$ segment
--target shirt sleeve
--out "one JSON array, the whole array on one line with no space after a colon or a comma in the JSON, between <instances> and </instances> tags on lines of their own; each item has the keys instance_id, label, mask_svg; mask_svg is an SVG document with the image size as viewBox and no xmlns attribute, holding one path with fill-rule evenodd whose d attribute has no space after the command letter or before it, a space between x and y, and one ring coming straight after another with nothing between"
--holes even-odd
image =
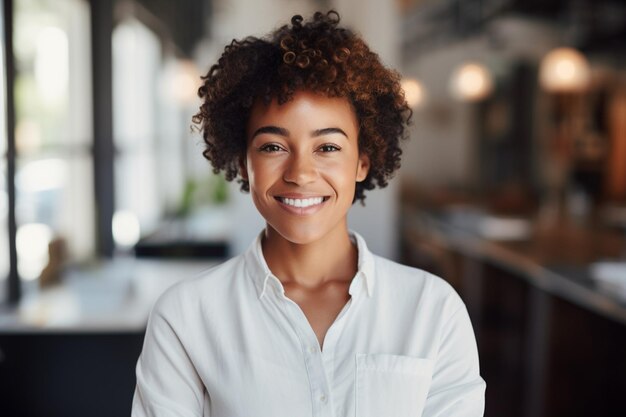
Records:
<instances>
[{"instance_id":1,"label":"shirt sleeve","mask_svg":"<svg viewBox=\"0 0 626 417\"><path fill-rule=\"evenodd\" d=\"M204 386L179 336L180 329L176 329L173 318L180 313L181 303L169 296L161 298L155 305L150 315L147 328L142 351L136 366L136 386L133 399L131 417L203 417Z\"/></svg>"},{"instance_id":2,"label":"shirt sleeve","mask_svg":"<svg viewBox=\"0 0 626 417\"><path fill-rule=\"evenodd\" d=\"M475 338L470 319L463 303L452 315L445 324L441 337L438 355L434 366L432 380L422 417L478 417L484 415L484 395L486 386L485 381L480 377L478 354Z\"/></svg>"}]
</instances>

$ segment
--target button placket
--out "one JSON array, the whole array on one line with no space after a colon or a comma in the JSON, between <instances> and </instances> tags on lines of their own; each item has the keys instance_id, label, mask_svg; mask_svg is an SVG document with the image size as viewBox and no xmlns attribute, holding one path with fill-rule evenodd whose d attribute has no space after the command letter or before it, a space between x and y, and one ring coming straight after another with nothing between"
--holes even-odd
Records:
<instances>
[{"instance_id":1,"label":"button placket","mask_svg":"<svg viewBox=\"0 0 626 417\"><path fill-rule=\"evenodd\" d=\"M351 297L328 330L324 342L324 349L322 353L324 364L327 371L327 379L331 385L334 381L335 367L335 352L339 337L342 333L348 319L353 314L355 299L353 295Z\"/></svg>"},{"instance_id":2,"label":"button placket","mask_svg":"<svg viewBox=\"0 0 626 417\"><path fill-rule=\"evenodd\" d=\"M292 300L285 296L283 305L300 342L309 379L313 409L313 416L325 416L329 415L327 410L329 401L328 395L329 389L324 362L324 358L320 349L317 338L304 313L298 305Z\"/></svg>"}]
</instances>

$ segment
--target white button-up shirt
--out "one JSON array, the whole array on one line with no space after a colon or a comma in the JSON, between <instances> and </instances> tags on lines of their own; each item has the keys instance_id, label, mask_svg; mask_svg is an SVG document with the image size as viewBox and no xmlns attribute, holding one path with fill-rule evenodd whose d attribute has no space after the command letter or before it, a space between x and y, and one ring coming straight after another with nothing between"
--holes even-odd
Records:
<instances>
[{"instance_id":1,"label":"white button-up shirt","mask_svg":"<svg viewBox=\"0 0 626 417\"><path fill-rule=\"evenodd\" d=\"M423 271L398 264L371 254L359 234L352 233L358 248L358 270L349 287L350 299L328 330L321 350L317 337L300 307L285 295L281 282L270 271L263 257L260 236L245 253L199 275L176 284L162 295L152 310L141 355L136 368L137 382L132 411L132 417L154 416L269 417L462 417L483 416L485 383L480 376L476 342L466 308L456 292L443 280Z\"/></svg>"}]
</instances>

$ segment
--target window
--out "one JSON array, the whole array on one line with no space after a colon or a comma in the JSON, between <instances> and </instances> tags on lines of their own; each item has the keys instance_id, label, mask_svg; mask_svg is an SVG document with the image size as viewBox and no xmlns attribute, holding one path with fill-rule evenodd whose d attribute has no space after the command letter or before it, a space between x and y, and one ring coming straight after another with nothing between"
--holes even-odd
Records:
<instances>
[{"instance_id":1,"label":"window","mask_svg":"<svg viewBox=\"0 0 626 417\"><path fill-rule=\"evenodd\" d=\"M196 67L191 61L179 59L175 56L173 43L167 34L158 34L132 14L118 22L113 32L113 112L114 142L116 150L115 169L115 209L113 232L118 248L133 245L139 238L167 225L168 221L185 209L185 193L192 189L207 189L206 183L196 187L199 182L211 176L208 165L201 155L200 137L196 134L194 142L190 128L192 115L196 112L200 101L195 94L199 85L200 76ZM194 203L203 198L198 190L194 195Z\"/></svg>"},{"instance_id":2,"label":"window","mask_svg":"<svg viewBox=\"0 0 626 417\"><path fill-rule=\"evenodd\" d=\"M164 126L168 119L168 114L161 115L166 119L161 119L160 109L162 105L159 80L162 72L163 61L160 40L149 28L133 17L129 17L120 22L113 31L113 127L116 152L115 169L116 199L114 223L120 223L118 227L114 227L114 238L118 246L129 246L135 243L139 237L139 231L145 233L155 229L165 210L164 195L160 193L162 188L169 188L171 192L177 189L176 172L181 170L162 170L158 165L159 151L168 133ZM173 160L178 160L176 151L169 156ZM161 187L164 181L174 187Z\"/></svg>"},{"instance_id":3,"label":"window","mask_svg":"<svg viewBox=\"0 0 626 417\"><path fill-rule=\"evenodd\" d=\"M48 261L48 244L56 238L65 244L70 261L79 261L93 257L95 248L92 153L92 115L89 4L81 0L60 0L52 2L43 2L31 0L16 0L14 4L14 35L13 44L16 70L14 82L16 123L15 130L16 160L16 207L18 271L23 280L36 280Z\"/></svg>"},{"instance_id":4,"label":"window","mask_svg":"<svg viewBox=\"0 0 626 417\"><path fill-rule=\"evenodd\" d=\"M201 139L190 139L190 120L199 103L195 93L200 78L194 64L176 57L184 54L174 44L170 32L163 29L159 19L142 6L92 0L12 0L4 10L11 24L3 31L2 47L10 49L15 71L8 74L9 90L0 85L0 125L2 129L0 147L0 301L19 299L19 292L8 294L6 289L24 288L27 292L36 288L44 268L50 261L50 244L66 248L62 261L74 264L113 254L113 236L119 249L131 247L139 237L159 228L171 217L189 205L189 192L209 170L201 154ZM119 19L114 26L113 3L120 7L114 15ZM6 65L2 62L0 75L4 82ZM195 201L201 201L202 193L196 191ZM9 142L7 124L14 135ZM15 186L15 199L7 195ZM17 262L8 255L17 252Z\"/></svg>"}]
</instances>

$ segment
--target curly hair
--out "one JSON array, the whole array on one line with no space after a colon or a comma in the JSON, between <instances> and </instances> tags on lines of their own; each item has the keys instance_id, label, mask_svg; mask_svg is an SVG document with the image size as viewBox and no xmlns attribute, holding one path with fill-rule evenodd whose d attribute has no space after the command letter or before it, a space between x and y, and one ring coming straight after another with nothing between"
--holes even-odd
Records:
<instances>
[{"instance_id":1,"label":"curly hair","mask_svg":"<svg viewBox=\"0 0 626 417\"><path fill-rule=\"evenodd\" d=\"M246 127L252 106L258 98L269 104L275 98L280 105L291 100L296 91L305 90L323 94L329 97L347 98L354 108L359 126L358 147L370 158L370 168L366 179L356 184L354 201L358 199L363 203L365 190L386 186L389 180L400 166L400 140L404 138L412 113L406 102L398 73L385 67L359 36L347 29L338 27L340 19L338 13L332 10L327 13L316 12L310 21L304 22L301 15L292 16L291 25L284 25L264 38L248 37L242 40L233 40L225 49L219 60L202 78L203 82L198 91L202 104L192 120L201 132L206 146L202 154L212 163L214 173L224 172L226 180L231 181L237 178L241 162L246 157ZM249 181L240 178L241 190L249 191Z\"/></svg>"}]
</instances>

